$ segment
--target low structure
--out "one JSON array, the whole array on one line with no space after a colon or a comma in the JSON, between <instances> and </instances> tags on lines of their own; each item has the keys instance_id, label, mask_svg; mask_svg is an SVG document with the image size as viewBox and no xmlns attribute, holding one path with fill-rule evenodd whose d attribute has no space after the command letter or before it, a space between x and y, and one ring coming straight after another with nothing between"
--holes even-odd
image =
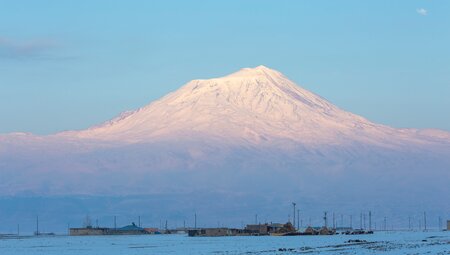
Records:
<instances>
[{"instance_id":1,"label":"low structure","mask_svg":"<svg viewBox=\"0 0 450 255\"><path fill-rule=\"evenodd\" d=\"M283 235L296 232L291 223L287 222L289 223L283 224L275 223L267 224L269 223L261 224L251 224L246 226L245 229L223 228L210 228L194 229L188 230L188 235L192 237L197 236L206 236L210 237L219 236L249 236L272 235Z\"/></svg>"},{"instance_id":2,"label":"low structure","mask_svg":"<svg viewBox=\"0 0 450 255\"><path fill-rule=\"evenodd\" d=\"M374 232L370 230L368 231L360 229L355 229L357 230L351 230L343 232L342 233L342 234L349 235L358 235L373 234Z\"/></svg>"},{"instance_id":3,"label":"low structure","mask_svg":"<svg viewBox=\"0 0 450 255\"><path fill-rule=\"evenodd\" d=\"M336 232L337 232L341 233L349 231L353 231L353 228L351 227L337 227L335 228Z\"/></svg>"},{"instance_id":4,"label":"low structure","mask_svg":"<svg viewBox=\"0 0 450 255\"><path fill-rule=\"evenodd\" d=\"M132 225L123 226L125 227L114 229L116 228L107 228L95 227L95 228L90 226L82 228L70 228L69 232L71 236L83 236L106 235L140 235L151 234L156 233L155 229L150 229L146 230L146 229L139 227L134 223L130 224Z\"/></svg>"},{"instance_id":5,"label":"low structure","mask_svg":"<svg viewBox=\"0 0 450 255\"><path fill-rule=\"evenodd\" d=\"M447 220L447 230L450 231L450 220Z\"/></svg>"},{"instance_id":6,"label":"low structure","mask_svg":"<svg viewBox=\"0 0 450 255\"><path fill-rule=\"evenodd\" d=\"M319 231L319 235L332 235L336 234L336 231L333 229L329 229L326 227L322 227Z\"/></svg>"},{"instance_id":7,"label":"low structure","mask_svg":"<svg viewBox=\"0 0 450 255\"><path fill-rule=\"evenodd\" d=\"M107 235L109 230L109 228L100 228L86 227L84 228L70 228L70 232L69 232L71 236L80 236L97 235Z\"/></svg>"},{"instance_id":8,"label":"low structure","mask_svg":"<svg viewBox=\"0 0 450 255\"><path fill-rule=\"evenodd\" d=\"M206 237L212 237L227 236L248 235L244 231L240 229L222 228L204 228L202 229L194 229L188 230L188 236L193 237L199 236Z\"/></svg>"},{"instance_id":9,"label":"low structure","mask_svg":"<svg viewBox=\"0 0 450 255\"><path fill-rule=\"evenodd\" d=\"M303 233L300 234L305 235L332 235L336 234L336 231L334 229L330 229L326 227L315 227L308 226Z\"/></svg>"},{"instance_id":10,"label":"low structure","mask_svg":"<svg viewBox=\"0 0 450 255\"><path fill-rule=\"evenodd\" d=\"M245 229L246 232L252 235L278 235L295 232L295 227L294 229L293 225L289 222L285 224L275 223L267 224L269 223L261 224L247 225Z\"/></svg>"},{"instance_id":11,"label":"low structure","mask_svg":"<svg viewBox=\"0 0 450 255\"><path fill-rule=\"evenodd\" d=\"M131 225L128 225L121 228L112 230L112 234L121 235L140 235L149 234L144 228L138 227L133 221Z\"/></svg>"},{"instance_id":12,"label":"low structure","mask_svg":"<svg viewBox=\"0 0 450 255\"><path fill-rule=\"evenodd\" d=\"M318 235L319 231L319 229L318 228L314 228L310 226L308 227L307 227L303 233L305 235Z\"/></svg>"},{"instance_id":13,"label":"low structure","mask_svg":"<svg viewBox=\"0 0 450 255\"><path fill-rule=\"evenodd\" d=\"M161 234L161 231L157 228L144 228L145 231L149 234Z\"/></svg>"},{"instance_id":14,"label":"low structure","mask_svg":"<svg viewBox=\"0 0 450 255\"><path fill-rule=\"evenodd\" d=\"M267 224L250 224L246 226L245 229L249 234L254 235L268 235L270 231L270 226Z\"/></svg>"}]
</instances>

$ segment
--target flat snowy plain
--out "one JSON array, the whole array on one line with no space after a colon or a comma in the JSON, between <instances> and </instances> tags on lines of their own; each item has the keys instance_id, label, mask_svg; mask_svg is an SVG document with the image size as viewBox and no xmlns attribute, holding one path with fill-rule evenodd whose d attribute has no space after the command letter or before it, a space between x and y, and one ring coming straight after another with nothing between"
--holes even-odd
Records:
<instances>
[{"instance_id":1,"label":"flat snowy plain","mask_svg":"<svg viewBox=\"0 0 450 255\"><path fill-rule=\"evenodd\" d=\"M189 237L185 235L160 235L138 236L108 236L74 237L66 236L44 237L0 238L0 254L4 255L27 254L65 255L74 254L158 254L300 254L304 253L311 254L450 254L450 232L377 232L372 235L363 235L347 236L343 235L329 236L302 236L280 237L273 236L251 237ZM368 242L356 243L348 243L350 239L366 240Z\"/></svg>"}]
</instances>

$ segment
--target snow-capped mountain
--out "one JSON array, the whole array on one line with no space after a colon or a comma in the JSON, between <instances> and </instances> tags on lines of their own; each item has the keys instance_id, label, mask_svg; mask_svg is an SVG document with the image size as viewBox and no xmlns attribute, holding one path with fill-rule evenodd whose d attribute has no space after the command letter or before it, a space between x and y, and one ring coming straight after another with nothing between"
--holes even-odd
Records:
<instances>
[{"instance_id":1,"label":"snow-capped mountain","mask_svg":"<svg viewBox=\"0 0 450 255\"><path fill-rule=\"evenodd\" d=\"M352 210L353 206L372 208L395 208L399 211L417 210L417 206L443 211L450 210L450 204L440 202L450 200L450 133L438 130L398 129L374 123L364 118L341 109L319 96L300 87L280 73L263 66L246 68L225 77L205 80L193 80L178 90L142 108L124 113L112 120L85 130L64 132L47 136L18 133L0 136L0 196L35 195L107 195L122 196L133 195L160 196L172 194L172 203L185 204L184 210L192 210L194 201L213 203L212 201L241 201L227 209L246 206L243 214L258 208L262 210L274 210L269 203L288 203L300 200L319 210L325 209L331 205L339 209ZM219 212L225 205L216 205ZM210 206L204 210L213 210Z\"/></svg>"},{"instance_id":2,"label":"snow-capped mountain","mask_svg":"<svg viewBox=\"0 0 450 255\"><path fill-rule=\"evenodd\" d=\"M157 139L190 136L207 137L239 142L248 142L253 144L275 142L281 139L285 139L303 144L342 144L360 142L384 146L394 146L405 142L426 143L433 138L443 139L433 133L422 133L411 130L400 130L373 123L357 115L341 110L323 98L300 87L278 72L263 66L252 68L246 68L225 77L206 80L194 80L159 100L135 111L129 111L110 121L83 131L61 133L60 136L131 142L145 142ZM443 132L445 139L450 140L448 133Z\"/></svg>"}]
</instances>

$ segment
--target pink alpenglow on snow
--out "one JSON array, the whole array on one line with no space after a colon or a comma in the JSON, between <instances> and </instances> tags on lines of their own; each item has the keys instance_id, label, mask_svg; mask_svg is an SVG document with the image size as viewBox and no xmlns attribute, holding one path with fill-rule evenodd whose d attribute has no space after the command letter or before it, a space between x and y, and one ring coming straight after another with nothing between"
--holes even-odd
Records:
<instances>
[{"instance_id":1,"label":"pink alpenglow on snow","mask_svg":"<svg viewBox=\"0 0 450 255\"><path fill-rule=\"evenodd\" d=\"M71 131L46 136L18 133L0 135L0 195L74 196L78 195L113 196L121 197L143 195L163 213L172 212L175 204L180 211L205 210L204 215L222 215L230 220L240 221L243 216L255 214L255 208L278 215L285 215L285 208L273 208L273 203L290 205L291 201L306 202L311 210L320 213L330 205L336 210L359 210L363 208L396 208L397 214L433 208L437 211L449 211L450 190L450 133L438 130L398 129L374 123L362 117L343 110L317 95L300 87L279 72L263 66L253 68L245 68L227 76L213 79L191 81L172 93L137 110L124 112L112 120L85 130ZM95 200L97 204L109 208L109 200ZM242 213L225 214L229 210Z\"/></svg>"}]
</instances>

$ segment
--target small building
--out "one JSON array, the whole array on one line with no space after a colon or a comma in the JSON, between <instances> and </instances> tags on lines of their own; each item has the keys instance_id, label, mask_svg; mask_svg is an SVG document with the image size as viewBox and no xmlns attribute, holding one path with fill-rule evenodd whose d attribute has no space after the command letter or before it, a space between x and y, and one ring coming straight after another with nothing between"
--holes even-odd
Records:
<instances>
[{"instance_id":1,"label":"small building","mask_svg":"<svg viewBox=\"0 0 450 255\"><path fill-rule=\"evenodd\" d=\"M447 220L447 230L449 230L450 232L450 220Z\"/></svg>"},{"instance_id":2,"label":"small building","mask_svg":"<svg viewBox=\"0 0 450 255\"><path fill-rule=\"evenodd\" d=\"M161 234L161 231L157 228L144 228L145 231L149 234Z\"/></svg>"},{"instance_id":3,"label":"small building","mask_svg":"<svg viewBox=\"0 0 450 255\"><path fill-rule=\"evenodd\" d=\"M247 225L244 231L249 234L252 235L263 235L278 234L282 234L295 232L295 227L294 229L293 225L289 222L285 224L275 223L267 224L269 223L261 224L253 224Z\"/></svg>"},{"instance_id":4,"label":"small building","mask_svg":"<svg viewBox=\"0 0 450 255\"><path fill-rule=\"evenodd\" d=\"M319 234L319 230L310 226L308 227L307 227L303 233L306 235L317 235Z\"/></svg>"},{"instance_id":5,"label":"small building","mask_svg":"<svg viewBox=\"0 0 450 255\"><path fill-rule=\"evenodd\" d=\"M301 233L304 235L332 235L336 234L336 231L334 229L330 229L326 227L312 227L310 226L306 228L304 232Z\"/></svg>"},{"instance_id":6,"label":"small building","mask_svg":"<svg viewBox=\"0 0 450 255\"><path fill-rule=\"evenodd\" d=\"M86 227L84 228L70 228L69 234L72 236L83 236L100 235L104 235L108 234L109 230L108 228L100 228Z\"/></svg>"},{"instance_id":7,"label":"small building","mask_svg":"<svg viewBox=\"0 0 450 255\"><path fill-rule=\"evenodd\" d=\"M84 236L107 235L140 235L151 234L143 228L136 226L135 223L131 223L133 224L120 228L116 229L112 228L108 228L94 227L90 226L82 228L70 228L69 233L72 236Z\"/></svg>"},{"instance_id":8,"label":"small building","mask_svg":"<svg viewBox=\"0 0 450 255\"><path fill-rule=\"evenodd\" d=\"M271 231L275 233L291 233L296 232L296 230L294 226L293 226L291 222L288 222L285 224L280 228L271 225Z\"/></svg>"},{"instance_id":9,"label":"small building","mask_svg":"<svg viewBox=\"0 0 450 255\"><path fill-rule=\"evenodd\" d=\"M333 235L335 234L335 230L329 229L326 227L322 227L319 231L319 235Z\"/></svg>"},{"instance_id":10,"label":"small building","mask_svg":"<svg viewBox=\"0 0 450 255\"><path fill-rule=\"evenodd\" d=\"M267 224L250 224L246 226L245 229L249 234L254 235L268 235L269 233L269 225Z\"/></svg>"},{"instance_id":11,"label":"small building","mask_svg":"<svg viewBox=\"0 0 450 255\"><path fill-rule=\"evenodd\" d=\"M124 227L112 230L110 230L111 234L122 235L139 235L148 234L148 233L144 228L138 227L133 221L131 225L124 226Z\"/></svg>"},{"instance_id":12,"label":"small building","mask_svg":"<svg viewBox=\"0 0 450 255\"><path fill-rule=\"evenodd\" d=\"M244 235L245 233L241 230L237 229L223 228L205 228L201 229L194 229L188 230L188 236L193 237L199 236L206 237L210 237L229 236Z\"/></svg>"}]
</instances>

